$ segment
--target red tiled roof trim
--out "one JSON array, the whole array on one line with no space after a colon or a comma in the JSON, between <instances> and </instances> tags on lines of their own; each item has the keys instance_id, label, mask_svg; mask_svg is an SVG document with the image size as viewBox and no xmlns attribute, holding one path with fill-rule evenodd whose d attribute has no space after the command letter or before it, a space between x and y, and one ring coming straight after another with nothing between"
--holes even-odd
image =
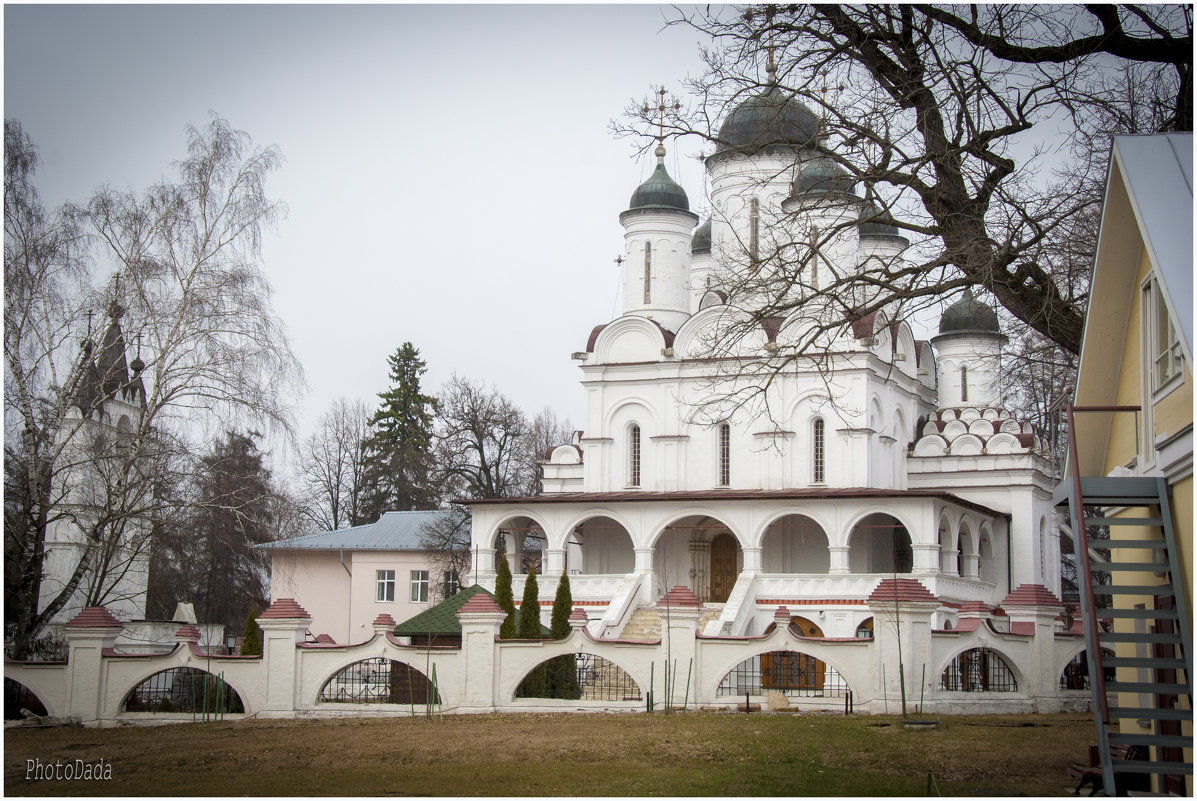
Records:
<instances>
[{"instance_id":1,"label":"red tiled roof trim","mask_svg":"<svg viewBox=\"0 0 1197 801\"><path fill-rule=\"evenodd\" d=\"M458 611L459 616L464 613L502 613L505 611L494 600L490 595L482 592L478 592L469 599Z\"/></svg>"},{"instance_id":2,"label":"red tiled roof trim","mask_svg":"<svg viewBox=\"0 0 1197 801\"><path fill-rule=\"evenodd\" d=\"M919 581L915 579L902 579L888 578L880 581L868 598L869 602L931 602L938 603L938 598L934 595Z\"/></svg>"},{"instance_id":3,"label":"red tiled roof trim","mask_svg":"<svg viewBox=\"0 0 1197 801\"><path fill-rule=\"evenodd\" d=\"M971 614L982 614L987 615L991 613L991 609L985 603L978 601L969 601L963 603L958 606L958 612L960 615Z\"/></svg>"},{"instance_id":4,"label":"red tiled roof trim","mask_svg":"<svg viewBox=\"0 0 1197 801\"><path fill-rule=\"evenodd\" d=\"M125 626L103 606L94 606L83 609L79 614L63 626L67 628L121 628Z\"/></svg>"},{"instance_id":5,"label":"red tiled roof trim","mask_svg":"<svg viewBox=\"0 0 1197 801\"><path fill-rule=\"evenodd\" d=\"M789 606L814 605L865 605L866 601L862 599L758 599L754 602L759 606L774 606L785 605Z\"/></svg>"},{"instance_id":6,"label":"red tiled roof trim","mask_svg":"<svg viewBox=\"0 0 1197 801\"><path fill-rule=\"evenodd\" d=\"M1016 621L1011 624L1010 633L1017 635L1034 636L1036 627L1034 623L1029 621Z\"/></svg>"},{"instance_id":7,"label":"red tiled roof trim","mask_svg":"<svg viewBox=\"0 0 1197 801\"><path fill-rule=\"evenodd\" d=\"M1052 592L1042 585L1036 584L1021 584L1001 602L1001 606L1050 606L1065 607L1064 603L1055 596Z\"/></svg>"},{"instance_id":8,"label":"red tiled roof trim","mask_svg":"<svg viewBox=\"0 0 1197 801\"><path fill-rule=\"evenodd\" d=\"M292 619L308 618L312 616L292 598L280 598L273 603L259 615L257 619Z\"/></svg>"},{"instance_id":9,"label":"red tiled roof trim","mask_svg":"<svg viewBox=\"0 0 1197 801\"><path fill-rule=\"evenodd\" d=\"M702 606L701 602L695 594L687 587L681 585L677 585L670 589L661 599L656 605L660 607L688 607L699 608Z\"/></svg>"},{"instance_id":10,"label":"red tiled roof trim","mask_svg":"<svg viewBox=\"0 0 1197 801\"><path fill-rule=\"evenodd\" d=\"M178 629L175 634L176 639L192 639L199 640L202 635L198 628L189 624L186 624Z\"/></svg>"},{"instance_id":11,"label":"red tiled roof trim","mask_svg":"<svg viewBox=\"0 0 1197 801\"><path fill-rule=\"evenodd\" d=\"M336 644L334 639L329 634L325 633L321 633L316 637L315 642L322 644Z\"/></svg>"},{"instance_id":12,"label":"red tiled roof trim","mask_svg":"<svg viewBox=\"0 0 1197 801\"><path fill-rule=\"evenodd\" d=\"M579 606L575 606L572 611L569 617L569 620L588 620L588 616L583 608Z\"/></svg>"}]
</instances>

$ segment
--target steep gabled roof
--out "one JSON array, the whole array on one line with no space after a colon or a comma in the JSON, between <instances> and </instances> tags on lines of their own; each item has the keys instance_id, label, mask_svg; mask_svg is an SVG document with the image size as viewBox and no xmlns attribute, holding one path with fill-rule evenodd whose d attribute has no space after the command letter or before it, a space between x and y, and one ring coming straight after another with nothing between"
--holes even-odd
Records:
<instances>
[{"instance_id":1,"label":"steep gabled roof","mask_svg":"<svg viewBox=\"0 0 1197 801\"><path fill-rule=\"evenodd\" d=\"M454 510L428 510L385 512L377 522L348 528L314 533L254 546L261 549L285 551L327 550L420 551L427 549L421 544L421 535L426 525L433 525L448 521L455 514ZM462 547L469 548L469 533L468 528L463 534Z\"/></svg>"}]
</instances>

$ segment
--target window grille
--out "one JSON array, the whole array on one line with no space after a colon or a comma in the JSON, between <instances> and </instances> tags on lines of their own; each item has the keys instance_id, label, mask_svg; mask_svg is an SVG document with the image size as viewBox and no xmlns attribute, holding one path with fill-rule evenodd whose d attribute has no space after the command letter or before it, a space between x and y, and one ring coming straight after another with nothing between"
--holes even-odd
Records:
<instances>
[{"instance_id":1,"label":"window grille","mask_svg":"<svg viewBox=\"0 0 1197 801\"><path fill-rule=\"evenodd\" d=\"M651 242L647 241L645 243L644 270L644 279L643 302L648 305L651 301L651 261L652 255Z\"/></svg>"},{"instance_id":2,"label":"window grille","mask_svg":"<svg viewBox=\"0 0 1197 801\"><path fill-rule=\"evenodd\" d=\"M1060 676L1059 687L1063 690L1090 690L1090 678L1088 673L1087 652L1082 650L1078 655L1073 658L1065 667ZM1105 665L1104 673L1106 682L1115 682L1116 668ZM1107 649L1103 649L1103 655L1108 658L1113 658L1115 654Z\"/></svg>"},{"instance_id":3,"label":"window grille","mask_svg":"<svg viewBox=\"0 0 1197 801\"><path fill-rule=\"evenodd\" d=\"M23 720L22 709L26 709L36 715L44 716L48 714L43 704L37 696L24 685L10 678L5 677L4 684L4 720Z\"/></svg>"},{"instance_id":4,"label":"window grille","mask_svg":"<svg viewBox=\"0 0 1197 801\"><path fill-rule=\"evenodd\" d=\"M244 713L244 706L238 694L218 677L197 668L183 667L164 670L149 677L132 690L126 697L120 710L124 712L182 713L205 711L222 711L228 713Z\"/></svg>"},{"instance_id":5,"label":"window grille","mask_svg":"<svg viewBox=\"0 0 1197 801\"><path fill-rule=\"evenodd\" d=\"M381 602L393 602L395 599L395 570L376 570L376 601Z\"/></svg>"},{"instance_id":6,"label":"window grille","mask_svg":"<svg viewBox=\"0 0 1197 801\"><path fill-rule=\"evenodd\" d=\"M719 427L719 486L730 486L730 425L725 423Z\"/></svg>"},{"instance_id":7,"label":"window grille","mask_svg":"<svg viewBox=\"0 0 1197 801\"><path fill-rule=\"evenodd\" d=\"M750 201L749 223L750 227L749 236L749 251L750 265L755 269L759 263L759 224L760 220L759 209L759 199L753 196Z\"/></svg>"},{"instance_id":8,"label":"window grille","mask_svg":"<svg viewBox=\"0 0 1197 801\"><path fill-rule=\"evenodd\" d=\"M962 365L960 370L961 380L961 402L968 402L968 370L967 365Z\"/></svg>"},{"instance_id":9,"label":"window grille","mask_svg":"<svg viewBox=\"0 0 1197 801\"><path fill-rule=\"evenodd\" d=\"M824 463L824 421L820 418L814 421L813 428L812 448L813 454L813 483L819 484L824 482L825 478Z\"/></svg>"},{"instance_id":10,"label":"window grille","mask_svg":"<svg viewBox=\"0 0 1197 801\"><path fill-rule=\"evenodd\" d=\"M548 660L537 666L522 680L515 693L515 698L558 698L588 701L639 701L642 697L640 689L634 680L619 666L600 656L587 653L575 653ZM570 671L572 666L573 679L562 679L559 670Z\"/></svg>"},{"instance_id":11,"label":"window grille","mask_svg":"<svg viewBox=\"0 0 1197 801\"><path fill-rule=\"evenodd\" d=\"M774 651L744 660L725 676L718 689L717 695L726 696L762 695L767 692L778 691L789 697L844 697L850 690L849 685L835 669L807 654L791 651Z\"/></svg>"},{"instance_id":12,"label":"window grille","mask_svg":"<svg viewBox=\"0 0 1197 801\"><path fill-rule=\"evenodd\" d=\"M995 652L987 648L975 648L958 654L945 669L941 677L940 689L951 691L974 692L1016 692L1018 688L1013 673L1001 657Z\"/></svg>"},{"instance_id":13,"label":"window grille","mask_svg":"<svg viewBox=\"0 0 1197 801\"><path fill-rule=\"evenodd\" d=\"M429 578L429 571L425 570L414 570L410 572L410 591L409 600L413 603L426 603L428 600Z\"/></svg>"},{"instance_id":14,"label":"window grille","mask_svg":"<svg viewBox=\"0 0 1197 801\"><path fill-rule=\"evenodd\" d=\"M324 703L409 704L427 704L432 693L431 683L424 674L404 663L382 657L358 661L346 667L327 681L320 693L319 701ZM433 702L441 702L438 696Z\"/></svg>"},{"instance_id":15,"label":"window grille","mask_svg":"<svg viewBox=\"0 0 1197 801\"><path fill-rule=\"evenodd\" d=\"M629 457L628 482L629 486L637 487L640 486L640 458L641 454L640 429L639 425L632 425L629 431Z\"/></svg>"}]
</instances>

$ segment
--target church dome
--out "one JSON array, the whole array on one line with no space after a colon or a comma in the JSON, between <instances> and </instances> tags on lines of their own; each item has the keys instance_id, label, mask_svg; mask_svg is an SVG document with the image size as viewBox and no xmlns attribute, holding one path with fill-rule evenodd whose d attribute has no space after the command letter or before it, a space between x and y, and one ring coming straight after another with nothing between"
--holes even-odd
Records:
<instances>
[{"instance_id":1,"label":"church dome","mask_svg":"<svg viewBox=\"0 0 1197 801\"><path fill-rule=\"evenodd\" d=\"M712 238L712 221L709 219L694 230L692 241L691 253L708 252L711 250Z\"/></svg>"},{"instance_id":2,"label":"church dome","mask_svg":"<svg viewBox=\"0 0 1197 801\"><path fill-rule=\"evenodd\" d=\"M631 197L628 209L649 209L656 208L689 211L688 199L684 189L670 177L663 163L659 161L652 175L634 191Z\"/></svg>"},{"instance_id":3,"label":"church dome","mask_svg":"<svg viewBox=\"0 0 1197 801\"><path fill-rule=\"evenodd\" d=\"M860 213L858 227L860 236L901 236L900 230L895 224L892 216L887 209L880 207L872 200L867 200Z\"/></svg>"},{"instance_id":4,"label":"church dome","mask_svg":"<svg viewBox=\"0 0 1197 801\"><path fill-rule=\"evenodd\" d=\"M810 193L851 193L855 182L842 166L828 156L818 156L802 163L793 185L792 196Z\"/></svg>"},{"instance_id":5,"label":"church dome","mask_svg":"<svg viewBox=\"0 0 1197 801\"><path fill-rule=\"evenodd\" d=\"M739 104L720 125L716 154L728 152L751 154L772 146L800 147L814 143L819 130L819 118L795 98L775 85Z\"/></svg>"},{"instance_id":6,"label":"church dome","mask_svg":"<svg viewBox=\"0 0 1197 801\"><path fill-rule=\"evenodd\" d=\"M997 314L989 305L973 296L970 288L966 289L962 298L947 308L942 315L939 328L940 334L970 332L1001 334Z\"/></svg>"}]
</instances>

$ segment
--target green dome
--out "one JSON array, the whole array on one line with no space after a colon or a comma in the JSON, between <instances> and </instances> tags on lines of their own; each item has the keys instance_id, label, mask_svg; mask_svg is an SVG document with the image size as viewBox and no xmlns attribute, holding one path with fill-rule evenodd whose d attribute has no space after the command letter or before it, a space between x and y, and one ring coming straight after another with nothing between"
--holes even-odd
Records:
<instances>
[{"instance_id":1,"label":"green dome","mask_svg":"<svg viewBox=\"0 0 1197 801\"><path fill-rule=\"evenodd\" d=\"M855 182L839 164L828 156L818 156L802 163L799 169L799 173L793 185L792 195L822 192L851 193Z\"/></svg>"},{"instance_id":2,"label":"green dome","mask_svg":"<svg viewBox=\"0 0 1197 801\"><path fill-rule=\"evenodd\" d=\"M710 218L694 230L692 241L692 253L707 252L711 251L712 224Z\"/></svg>"},{"instance_id":3,"label":"green dome","mask_svg":"<svg viewBox=\"0 0 1197 801\"><path fill-rule=\"evenodd\" d=\"M972 295L971 289L966 289L962 298L947 308L941 317L939 333L977 332L1001 334L997 315L992 307Z\"/></svg>"},{"instance_id":4,"label":"green dome","mask_svg":"<svg viewBox=\"0 0 1197 801\"><path fill-rule=\"evenodd\" d=\"M629 209L637 209L656 208L689 211L688 199L684 189L670 177L663 163L659 161L656 168L650 177L635 190L631 197Z\"/></svg>"},{"instance_id":5,"label":"green dome","mask_svg":"<svg viewBox=\"0 0 1197 801\"><path fill-rule=\"evenodd\" d=\"M902 236L900 229L895 225L892 217L887 209L880 207L873 200L867 200L860 213L858 227L860 236Z\"/></svg>"},{"instance_id":6,"label":"green dome","mask_svg":"<svg viewBox=\"0 0 1197 801\"><path fill-rule=\"evenodd\" d=\"M771 86L768 90L744 101L729 114L719 129L716 153L731 152L751 154L772 146L799 147L814 144L819 130L819 118L799 101L776 86Z\"/></svg>"}]
</instances>

